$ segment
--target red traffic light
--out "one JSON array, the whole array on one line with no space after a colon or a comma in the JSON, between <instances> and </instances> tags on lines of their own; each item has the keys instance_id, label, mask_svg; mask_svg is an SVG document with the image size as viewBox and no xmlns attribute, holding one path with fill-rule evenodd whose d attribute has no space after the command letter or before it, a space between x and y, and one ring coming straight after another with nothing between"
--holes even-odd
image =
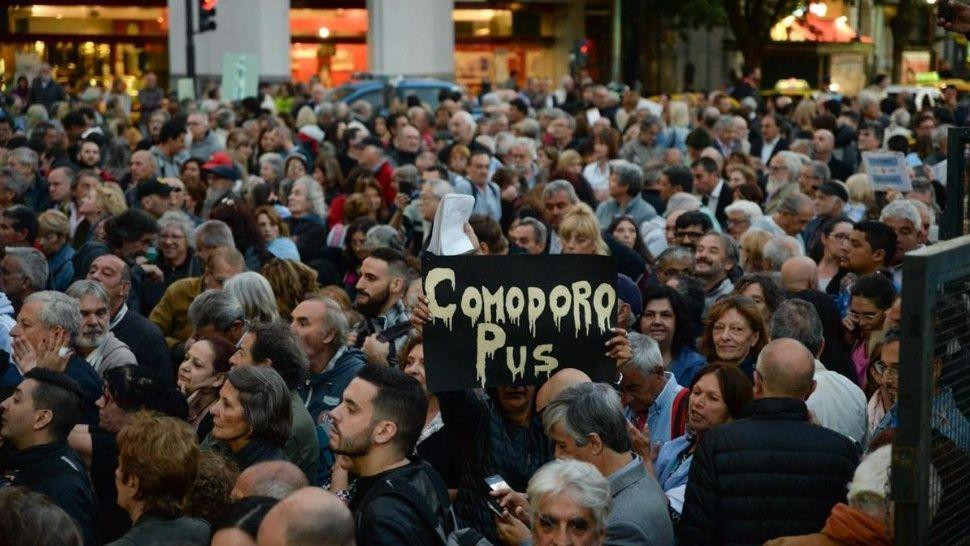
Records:
<instances>
[{"instance_id":1,"label":"red traffic light","mask_svg":"<svg viewBox=\"0 0 970 546\"><path fill-rule=\"evenodd\" d=\"M215 9L219 0L203 0L201 5L201 9L208 11Z\"/></svg>"}]
</instances>

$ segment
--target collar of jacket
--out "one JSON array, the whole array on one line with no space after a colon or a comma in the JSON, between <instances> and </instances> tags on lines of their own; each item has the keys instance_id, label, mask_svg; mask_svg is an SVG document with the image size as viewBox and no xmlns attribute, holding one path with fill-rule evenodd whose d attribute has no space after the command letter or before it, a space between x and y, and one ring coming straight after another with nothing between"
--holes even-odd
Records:
<instances>
[{"instance_id":1,"label":"collar of jacket","mask_svg":"<svg viewBox=\"0 0 970 546\"><path fill-rule=\"evenodd\" d=\"M45 464L52 459L55 459L62 456L67 452L69 448L66 442L56 442L52 443L35 446L22 450L15 450L10 453L8 460L11 466L21 469L37 464Z\"/></svg>"},{"instance_id":2,"label":"collar of jacket","mask_svg":"<svg viewBox=\"0 0 970 546\"><path fill-rule=\"evenodd\" d=\"M269 440L261 437L253 437L244 447L237 452L232 453L231 457L239 466L242 471L258 461L265 460L276 452L281 449Z\"/></svg>"},{"instance_id":3,"label":"collar of jacket","mask_svg":"<svg viewBox=\"0 0 970 546\"><path fill-rule=\"evenodd\" d=\"M614 498L623 490L647 476L646 468L644 466L641 458L637 455L633 454L631 461L608 477L611 493Z\"/></svg>"},{"instance_id":4,"label":"collar of jacket","mask_svg":"<svg viewBox=\"0 0 970 546\"><path fill-rule=\"evenodd\" d=\"M739 418L749 418L767 420L779 420L808 421L809 415L807 406L804 401L790 398L773 397L775 398L762 398L753 400L743 407Z\"/></svg>"}]
</instances>

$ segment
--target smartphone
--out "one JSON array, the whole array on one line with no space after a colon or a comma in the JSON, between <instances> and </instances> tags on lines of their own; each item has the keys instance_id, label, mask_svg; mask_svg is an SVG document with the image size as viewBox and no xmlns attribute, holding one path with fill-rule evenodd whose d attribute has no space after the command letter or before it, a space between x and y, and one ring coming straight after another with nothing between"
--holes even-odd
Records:
<instances>
[{"instance_id":1,"label":"smartphone","mask_svg":"<svg viewBox=\"0 0 970 546\"><path fill-rule=\"evenodd\" d=\"M510 489L503 477L497 474L485 478L484 480L490 491L497 491L503 489ZM497 516L502 516L503 510L501 506L496 499L491 496L486 494L486 504L491 511Z\"/></svg>"},{"instance_id":2,"label":"smartphone","mask_svg":"<svg viewBox=\"0 0 970 546\"><path fill-rule=\"evenodd\" d=\"M950 5L950 0L940 0L938 7L938 16L948 22L953 22L954 18L954 13Z\"/></svg>"}]
</instances>

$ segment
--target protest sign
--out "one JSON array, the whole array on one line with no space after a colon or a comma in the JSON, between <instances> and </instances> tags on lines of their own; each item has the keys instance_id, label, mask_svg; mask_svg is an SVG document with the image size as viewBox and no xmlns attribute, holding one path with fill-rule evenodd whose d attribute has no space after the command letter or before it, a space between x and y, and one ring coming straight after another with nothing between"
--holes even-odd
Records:
<instances>
[{"instance_id":1,"label":"protest sign","mask_svg":"<svg viewBox=\"0 0 970 546\"><path fill-rule=\"evenodd\" d=\"M425 370L429 390L433 392L473 388L542 383L559 369L570 367L582 370L595 381L612 381L615 377L615 362L607 357L605 343L610 338L617 304L615 260L601 256L427 256L423 263L423 283L431 318L424 326Z\"/></svg>"},{"instance_id":2,"label":"protest sign","mask_svg":"<svg viewBox=\"0 0 970 546\"><path fill-rule=\"evenodd\" d=\"M907 192L912 190L909 169L904 155L899 152L863 152L863 160L868 178L875 191L895 190L901 192Z\"/></svg>"},{"instance_id":3,"label":"protest sign","mask_svg":"<svg viewBox=\"0 0 970 546\"><path fill-rule=\"evenodd\" d=\"M221 92L224 100L239 101L245 98L257 95L260 69L258 59L255 55L245 54L226 53L223 57L221 84Z\"/></svg>"}]
</instances>

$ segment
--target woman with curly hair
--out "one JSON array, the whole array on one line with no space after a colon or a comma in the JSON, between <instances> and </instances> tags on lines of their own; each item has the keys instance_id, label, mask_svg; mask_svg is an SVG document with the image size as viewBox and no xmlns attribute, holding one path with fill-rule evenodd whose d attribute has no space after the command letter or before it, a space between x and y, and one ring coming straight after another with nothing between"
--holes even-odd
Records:
<instances>
[{"instance_id":1,"label":"woman with curly hair","mask_svg":"<svg viewBox=\"0 0 970 546\"><path fill-rule=\"evenodd\" d=\"M269 283L275 296L279 315L286 321L290 321L293 309L301 302L318 289L316 271L303 263L292 260L272 259L263 266L260 272Z\"/></svg>"},{"instance_id":2,"label":"woman with curly hair","mask_svg":"<svg viewBox=\"0 0 970 546\"><path fill-rule=\"evenodd\" d=\"M248 270L256 270L273 256L267 249L260 235L252 210L244 200L236 198L224 198L213 207L210 216L210 220L219 220L227 224L231 230L236 247L244 257Z\"/></svg>"}]
</instances>

